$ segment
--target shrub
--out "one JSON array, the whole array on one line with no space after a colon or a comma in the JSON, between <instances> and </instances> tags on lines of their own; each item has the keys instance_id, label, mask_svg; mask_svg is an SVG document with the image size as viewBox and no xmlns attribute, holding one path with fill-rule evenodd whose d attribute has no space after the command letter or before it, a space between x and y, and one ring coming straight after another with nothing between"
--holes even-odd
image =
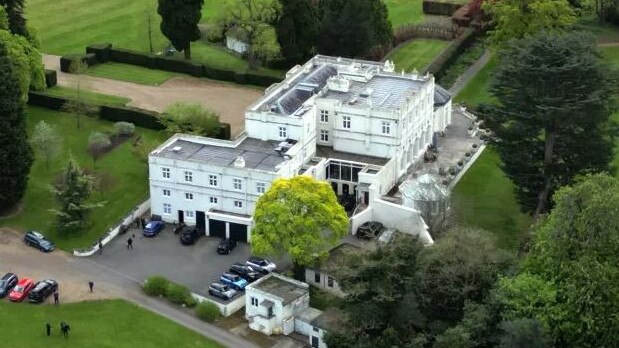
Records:
<instances>
[{"instance_id":1,"label":"shrub","mask_svg":"<svg viewBox=\"0 0 619 348\"><path fill-rule=\"evenodd\" d=\"M146 279L143 289L146 294L150 296L164 296L170 282L165 278L161 276L151 276Z\"/></svg>"},{"instance_id":2,"label":"shrub","mask_svg":"<svg viewBox=\"0 0 619 348\"><path fill-rule=\"evenodd\" d=\"M472 143L472 147L475 149L478 148L478 144L474 143L473 145Z\"/></svg>"},{"instance_id":3,"label":"shrub","mask_svg":"<svg viewBox=\"0 0 619 348\"><path fill-rule=\"evenodd\" d=\"M99 132L94 132L89 136L88 143L88 150L92 156L94 161L95 160L111 148L112 144L109 138L106 134Z\"/></svg>"},{"instance_id":4,"label":"shrub","mask_svg":"<svg viewBox=\"0 0 619 348\"><path fill-rule=\"evenodd\" d=\"M197 317L206 322L212 322L220 317L220 312L217 306L213 303L206 301L202 301L204 302L199 303L195 309L195 313Z\"/></svg>"},{"instance_id":5,"label":"shrub","mask_svg":"<svg viewBox=\"0 0 619 348\"><path fill-rule=\"evenodd\" d=\"M123 136L128 136L132 135L135 131L135 126L133 123L121 121L122 122L117 122L114 124L115 134Z\"/></svg>"},{"instance_id":6,"label":"shrub","mask_svg":"<svg viewBox=\"0 0 619 348\"><path fill-rule=\"evenodd\" d=\"M28 104L54 110L63 110L64 106L67 101L67 99L59 97L47 95L41 92L37 92L29 91L28 96Z\"/></svg>"},{"instance_id":7,"label":"shrub","mask_svg":"<svg viewBox=\"0 0 619 348\"><path fill-rule=\"evenodd\" d=\"M45 69L45 82L47 87L52 87L57 85L57 74L56 70L53 70Z\"/></svg>"},{"instance_id":8,"label":"shrub","mask_svg":"<svg viewBox=\"0 0 619 348\"><path fill-rule=\"evenodd\" d=\"M470 157L471 155L471 153L467 151L465 154L466 157Z\"/></svg>"},{"instance_id":9,"label":"shrub","mask_svg":"<svg viewBox=\"0 0 619 348\"><path fill-rule=\"evenodd\" d=\"M102 63L107 62L110 58L110 52L112 47L112 43L103 43L99 44L96 44L90 45L86 47L86 51L87 53L91 53L95 55L95 58L98 63Z\"/></svg>"},{"instance_id":10,"label":"shrub","mask_svg":"<svg viewBox=\"0 0 619 348\"><path fill-rule=\"evenodd\" d=\"M220 129L219 116L213 111L202 106L201 104L176 102L167 108L162 116L162 120L166 125L167 131L172 134L177 133L186 133L204 136L210 136L217 137L220 133Z\"/></svg>"},{"instance_id":11,"label":"shrub","mask_svg":"<svg viewBox=\"0 0 619 348\"><path fill-rule=\"evenodd\" d=\"M185 305L190 307L195 306L196 302L193 298L188 288L182 285L173 282L169 282L165 293L165 297L173 303L179 305Z\"/></svg>"},{"instance_id":12,"label":"shrub","mask_svg":"<svg viewBox=\"0 0 619 348\"><path fill-rule=\"evenodd\" d=\"M457 171L457 168L455 166L451 166L449 169L449 174L452 175L456 175Z\"/></svg>"},{"instance_id":13,"label":"shrub","mask_svg":"<svg viewBox=\"0 0 619 348\"><path fill-rule=\"evenodd\" d=\"M463 160L459 160L457 163L458 166L462 167L464 163Z\"/></svg>"}]
</instances>

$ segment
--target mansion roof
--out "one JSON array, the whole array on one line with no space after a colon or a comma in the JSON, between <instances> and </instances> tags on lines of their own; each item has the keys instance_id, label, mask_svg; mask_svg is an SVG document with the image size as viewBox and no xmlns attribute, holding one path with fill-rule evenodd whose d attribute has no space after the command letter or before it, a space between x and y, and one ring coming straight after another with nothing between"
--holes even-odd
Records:
<instances>
[{"instance_id":1,"label":"mansion roof","mask_svg":"<svg viewBox=\"0 0 619 348\"><path fill-rule=\"evenodd\" d=\"M192 161L204 164L222 167L236 167L237 157L242 157L244 161L244 168L254 169L275 172L279 169L277 166L285 161L284 157L278 154L275 150L279 143L276 141L267 141L251 138L245 138L234 147L215 144L204 143L188 137L180 137L152 154L158 157L180 160Z\"/></svg>"}]
</instances>

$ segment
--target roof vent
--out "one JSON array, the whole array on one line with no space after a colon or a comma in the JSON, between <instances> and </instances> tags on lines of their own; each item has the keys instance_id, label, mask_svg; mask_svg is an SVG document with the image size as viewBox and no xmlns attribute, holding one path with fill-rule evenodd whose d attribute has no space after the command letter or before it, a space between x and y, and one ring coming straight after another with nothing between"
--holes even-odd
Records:
<instances>
[{"instance_id":1,"label":"roof vent","mask_svg":"<svg viewBox=\"0 0 619 348\"><path fill-rule=\"evenodd\" d=\"M180 146L176 146L171 149L175 152L177 152L177 153L181 151L182 147Z\"/></svg>"},{"instance_id":2,"label":"roof vent","mask_svg":"<svg viewBox=\"0 0 619 348\"><path fill-rule=\"evenodd\" d=\"M270 107L270 112L276 113L278 110L278 106L275 104L271 104Z\"/></svg>"},{"instance_id":3,"label":"roof vent","mask_svg":"<svg viewBox=\"0 0 619 348\"><path fill-rule=\"evenodd\" d=\"M245 166L245 161L243 157L241 156L237 156L234 162L234 167L237 168L244 168Z\"/></svg>"},{"instance_id":4,"label":"roof vent","mask_svg":"<svg viewBox=\"0 0 619 348\"><path fill-rule=\"evenodd\" d=\"M367 88L367 89L359 93L359 96L366 98L372 95L373 90L371 88Z\"/></svg>"}]
</instances>

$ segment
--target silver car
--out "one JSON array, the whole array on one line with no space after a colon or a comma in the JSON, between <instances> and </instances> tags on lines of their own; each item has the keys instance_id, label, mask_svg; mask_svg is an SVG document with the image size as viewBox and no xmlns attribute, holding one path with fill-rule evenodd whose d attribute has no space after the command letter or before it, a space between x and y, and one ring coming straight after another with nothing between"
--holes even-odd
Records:
<instances>
[{"instance_id":1,"label":"silver car","mask_svg":"<svg viewBox=\"0 0 619 348\"><path fill-rule=\"evenodd\" d=\"M208 291L211 296L218 297L225 300L230 300L235 297L235 296L237 292L233 289L231 288L227 285L219 283L212 283L209 287Z\"/></svg>"}]
</instances>

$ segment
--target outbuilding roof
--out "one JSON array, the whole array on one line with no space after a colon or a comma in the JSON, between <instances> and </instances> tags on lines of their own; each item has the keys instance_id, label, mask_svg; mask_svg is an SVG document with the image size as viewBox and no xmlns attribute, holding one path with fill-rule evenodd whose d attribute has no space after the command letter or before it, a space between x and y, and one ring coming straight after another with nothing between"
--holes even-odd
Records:
<instances>
[{"instance_id":1,"label":"outbuilding roof","mask_svg":"<svg viewBox=\"0 0 619 348\"><path fill-rule=\"evenodd\" d=\"M282 276L275 273L270 273L270 274L255 282L248 286L254 288L282 299L284 305L289 303L309 293L309 286L306 284L287 277Z\"/></svg>"}]
</instances>

